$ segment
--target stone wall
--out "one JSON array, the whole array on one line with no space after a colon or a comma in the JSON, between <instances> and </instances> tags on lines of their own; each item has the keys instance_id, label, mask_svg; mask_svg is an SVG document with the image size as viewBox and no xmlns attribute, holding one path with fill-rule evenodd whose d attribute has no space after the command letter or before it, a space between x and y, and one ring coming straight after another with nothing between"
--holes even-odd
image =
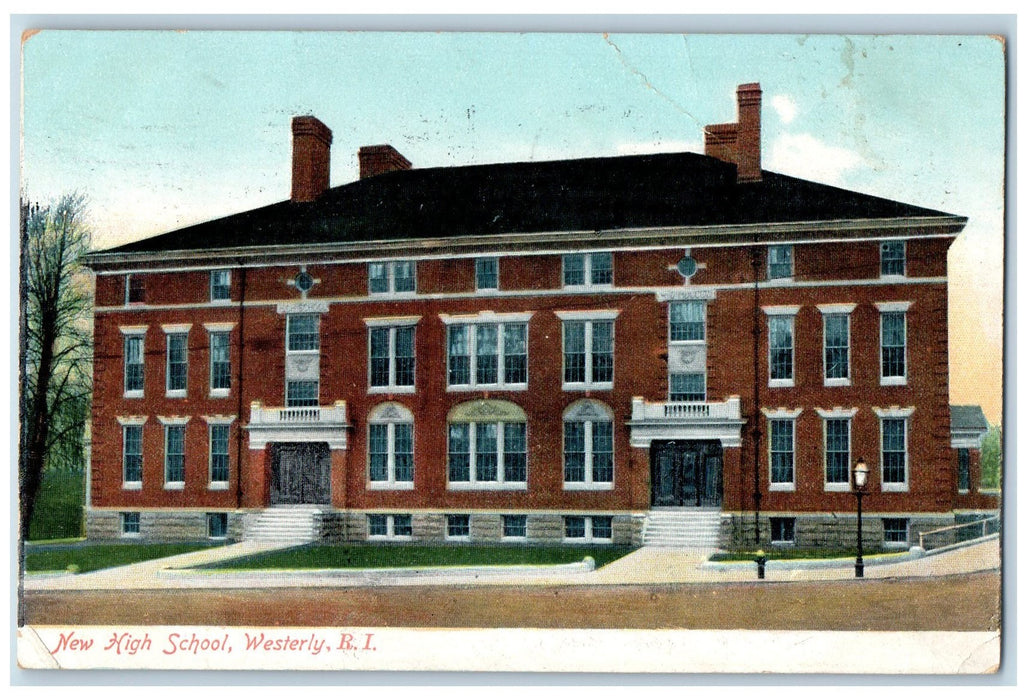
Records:
<instances>
[{"instance_id":1,"label":"stone wall","mask_svg":"<svg viewBox=\"0 0 1027 700\"><path fill-rule=\"evenodd\" d=\"M951 525L955 521L951 514L896 516L889 514L863 515L862 538L864 547L880 548L885 546L906 547L917 544L919 533ZM857 519L854 513L795 515L794 546L798 548L854 548L857 544ZM732 514L722 520L721 537L721 547L735 549L754 549L754 521L751 515ZM905 545L884 542L884 517L907 517L909 536ZM760 515L760 547L772 546L771 533L771 516Z\"/></svg>"},{"instance_id":2,"label":"stone wall","mask_svg":"<svg viewBox=\"0 0 1027 700\"><path fill-rule=\"evenodd\" d=\"M138 537L122 535L121 511L95 510L86 510L86 535L89 540L105 541L118 540L137 540L163 542L188 541L202 541L208 539L207 522L207 511L184 510L180 511L140 511L140 524ZM245 514L241 512L228 512L228 540L242 540Z\"/></svg>"}]
</instances>

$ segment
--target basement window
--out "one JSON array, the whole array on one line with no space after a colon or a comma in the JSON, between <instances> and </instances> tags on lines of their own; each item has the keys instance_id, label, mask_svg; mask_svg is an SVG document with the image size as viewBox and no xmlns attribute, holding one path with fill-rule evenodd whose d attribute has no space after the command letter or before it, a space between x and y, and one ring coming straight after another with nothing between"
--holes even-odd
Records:
<instances>
[{"instance_id":1,"label":"basement window","mask_svg":"<svg viewBox=\"0 0 1027 700\"><path fill-rule=\"evenodd\" d=\"M227 513L223 512L217 513L207 513L207 532L208 538L217 540L226 539L228 535L228 526Z\"/></svg>"},{"instance_id":2,"label":"basement window","mask_svg":"<svg viewBox=\"0 0 1027 700\"><path fill-rule=\"evenodd\" d=\"M904 545L908 544L909 538L909 522L907 518L883 518L884 539L885 545Z\"/></svg>"},{"instance_id":3,"label":"basement window","mask_svg":"<svg viewBox=\"0 0 1027 700\"><path fill-rule=\"evenodd\" d=\"M120 514L121 526L121 533L123 537L140 537L140 512L123 512Z\"/></svg>"},{"instance_id":4,"label":"basement window","mask_svg":"<svg viewBox=\"0 0 1027 700\"><path fill-rule=\"evenodd\" d=\"M774 544L795 544L795 517L770 517L771 535L771 542Z\"/></svg>"}]
</instances>

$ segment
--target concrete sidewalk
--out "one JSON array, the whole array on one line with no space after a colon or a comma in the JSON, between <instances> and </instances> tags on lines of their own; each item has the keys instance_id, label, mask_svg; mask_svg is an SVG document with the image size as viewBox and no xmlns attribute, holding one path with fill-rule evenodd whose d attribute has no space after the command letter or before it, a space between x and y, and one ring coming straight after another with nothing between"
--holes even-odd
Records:
<instances>
[{"instance_id":1,"label":"concrete sidewalk","mask_svg":"<svg viewBox=\"0 0 1027 700\"><path fill-rule=\"evenodd\" d=\"M600 569L586 572L580 564L552 567L456 567L441 569L408 569L392 572L385 570L280 571L222 572L190 568L290 546L280 543L244 542L85 574L41 574L25 576L25 591L83 590L224 589L295 587L337 588L371 586L448 585L591 585L756 582L756 564L719 567L703 566L714 550L644 547ZM868 557L865 578L930 577L999 569L1002 562L998 538L918 559L882 564ZM853 562L842 562L831 568L789 567L783 562L767 569L767 581L841 580L854 578Z\"/></svg>"}]
</instances>

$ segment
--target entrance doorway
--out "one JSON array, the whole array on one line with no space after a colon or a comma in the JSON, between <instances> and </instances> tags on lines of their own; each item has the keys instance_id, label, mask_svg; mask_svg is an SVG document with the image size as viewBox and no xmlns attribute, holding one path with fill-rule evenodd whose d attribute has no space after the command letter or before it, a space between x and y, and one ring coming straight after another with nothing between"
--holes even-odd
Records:
<instances>
[{"instance_id":1,"label":"entrance doorway","mask_svg":"<svg viewBox=\"0 0 1027 700\"><path fill-rule=\"evenodd\" d=\"M723 449L719 441L699 440L653 441L650 452L652 495L652 505L668 507L720 507L722 498Z\"/></svg>"},{"instance_id":2,"label":"entrance doorway","mask_svg":"<svg viewBox=\"0 0 1027 700\"><path fill-rule=\"evenodd\" d=\"M330 504L330 470L331 464L330 453L327 443L276 443L272 449L272 459L270 501L271 505L300 504Z\"/></svg>"}]
</instances>

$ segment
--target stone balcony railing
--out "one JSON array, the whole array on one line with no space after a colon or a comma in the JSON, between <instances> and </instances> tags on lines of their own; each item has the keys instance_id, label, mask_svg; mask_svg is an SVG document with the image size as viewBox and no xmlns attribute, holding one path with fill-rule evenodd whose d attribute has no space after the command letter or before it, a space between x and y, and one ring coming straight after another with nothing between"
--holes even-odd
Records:
<instances>
[{"instance_id":1,"label":"stone balcony railing","mask_svg":"<svg viewBox=\"0 0 1027 700\"><path fill-rule=\"evenodd\" d=\"M347 431L350 426L347 420L347 409L345 401L337 401L331 406L281 407L265 407L258 401L251 403L249 424L245 427L249 433L249 444L251 449L264 449L268 443L283 442L328 442L330 449L346 449Z\"/></svg>"},{"instance_id":2,"label":"stone balcony railing","mask_svg":"<svg viewBox=\"0 0 1027 700\"><path fill-rule=\"evenodd\" d=\"M650 402L640 397L633 397L631 417L628 423L631 429L631 444L637 447L648 447L653 440L720 440L724 446L740 446L740 428L743 423L740 398L735 395L719 402Z\"/></svg>"},{"instance_id":3,"label":"stone balcony railing","mask_svg":"<svg viewBox=\"0 0 1027 700\"><path fill-rule=\"evenodd\" d=\"M740 398L735 395L722 402L648 402L640 397L634 397L632 401L632 421L667 420L741 420Z\"/></svg>"}]
</instances>

